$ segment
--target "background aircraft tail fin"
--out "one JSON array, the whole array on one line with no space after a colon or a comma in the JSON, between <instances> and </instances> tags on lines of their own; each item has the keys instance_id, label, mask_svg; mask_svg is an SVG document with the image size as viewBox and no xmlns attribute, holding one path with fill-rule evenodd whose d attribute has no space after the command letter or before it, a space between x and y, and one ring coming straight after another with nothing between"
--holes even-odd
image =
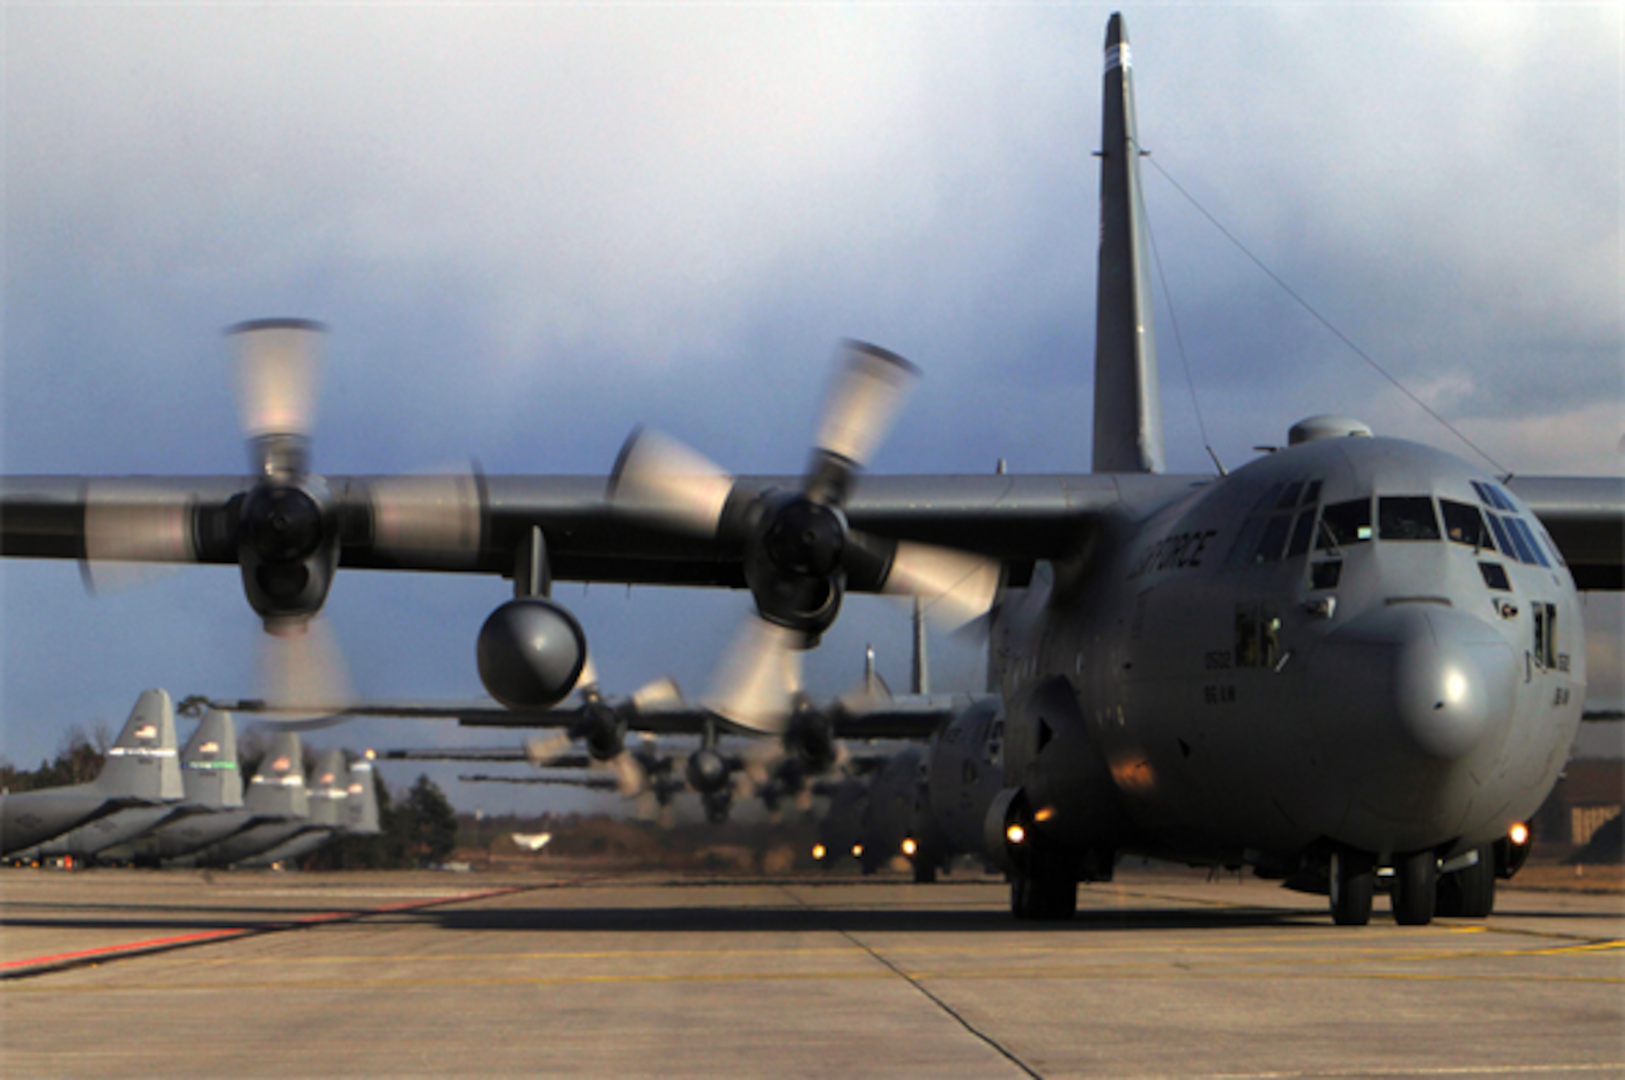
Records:
<instances>
[{"instance_id":1,"label":"background aircraft tail fin","mask_svg":"<svg viewBox=\"0 0 1625 1080\"><path fill-rule=\"evenodd\" d=\"M317 757L309 791L310 819L312 823L337 829L344 824L349 796L349 773L342 750L330 749L321 752Z\"/></svg>"},{"instance_id":2,"label":"background aircraft tail fin","mask_svg":"<svg viewBox=\"0 0 1625 1080\"><path fill-rule=\"evenodd\" d=\"M1092 468L1094 472L1162 472L1165 466L1159 387L1151 301L1149 256L1139 170L1140 147L1135 117L1128 35L1120 14L1111 15L1106 34L1101 157L1100 242L1098 257L1095 389Z\"/></svg>"},{"instance_id":3,"label":"background aircraft tail fin","mask_svg":"<svg viewBox=\"0 0 1625 1080\"><path fill-rule=\"evenodd\" d=\"M181 768L187 801L211 810L234 809L243 806L243 787L238 761L234 719L229 712L211 709L206 712L198 727L181 752Z\"/></svg>"},{"instance_id":4,"label":"background aircraft tail fin","mask_svg":"<svg viewBox=\"0 0 1625 1080\"><path fill-rule=\"evenodd\" d=\"M309 802L302 758L303 749L298 733L282 732L275 736L252 781L244 801L245 807L260 814L302 818L309 816Z\"/></svg>"},{"instance_id":5,"label":"background aircraft tail fin","mask_svg":"<svg viewBox=\"0 0 1625 1080\"><path fill-rule=\"evenodd\" d=\"M109 748L105 763L94 784L99 791L109 797L155 802L181 800L185 794L179 766L173 705L166 690L154 689L142 693L114 744Z\"/></svg>"},{"instance_id":6,"label":"background aircraft tail fin","mask_svg":"<svg viewBox=\"0 0 1625 1080\"><path fill-rule=\"evenodd\" d=\"M364 756L350 766L349 797L345 804L344 826L349 833L360 835L376 835L381 831L379 808L376 791L373 762L369 756Z\"/></svg>"}]
</instances>

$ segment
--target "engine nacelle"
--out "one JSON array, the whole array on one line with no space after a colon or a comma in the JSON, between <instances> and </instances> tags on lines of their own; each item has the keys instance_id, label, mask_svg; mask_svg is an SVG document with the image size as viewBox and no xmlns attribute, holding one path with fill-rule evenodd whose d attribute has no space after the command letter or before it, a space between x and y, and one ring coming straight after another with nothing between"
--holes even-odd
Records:
<instances>
[{"instance_id":1,"label":"engine nacelle","mask_svg":"<svg viewBox=\"0 0 1625 1080\"><path fill-rule=\"evenodd\" d=\"M477 663L483 685L494 699L508 708L519 709L545 709L559 702L578 684L587 653L586 638L577 620L563 607L539 596L513 599L496 609L481 628L477 644Z\"/></svg>"},{"instance_id":2,"label":"engine nacelle","mask_svg":"<svg viewBox=\"0 0 1625 1080\"><path fill-rule=\"evenodd\" d=\"M695 751L689 755L685 768L685 775L690 786L699 794L708 795L724 790L729 784L731 773L730 766L720 753L707 747Z\"/></svg>"}]
</instances>

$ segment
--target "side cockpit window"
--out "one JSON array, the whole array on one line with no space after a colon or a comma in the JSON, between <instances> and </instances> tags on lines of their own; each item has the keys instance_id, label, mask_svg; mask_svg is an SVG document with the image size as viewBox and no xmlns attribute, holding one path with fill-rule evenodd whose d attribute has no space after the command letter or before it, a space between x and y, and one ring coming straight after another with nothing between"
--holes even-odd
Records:
<instances>
[{"instance_id":1,"label":"side cockpit window","mask_svg":"<svg viewBox=\"0 0 1625 1080\"><path fill-rule=\"evenodd\" d=\"M1472 547L1476 550L1498 550L1486 524L1483 514L1478 507L1441 498L1440 505L1443 516L1446 536L1450 541Z\"/></svg>"},{"instance_id":2,"label":"side cockpit window","mask_svg":"<svg viewBox=\"0 0 1625 1080\"><path fill-rule=\"evenodd\" d=\"M1321 487L1320 480L1305 481L1271 484L1241 527L1226 563L1232 566L1258 565L1296 557L1307 553Z\"/></svg>"},{"instance_id":3,"label":"side cockpit window","mask_svg":"<svg viewBox=\"0 0 1625 1080\"><path fill-rule=\"evenodd\" d=\"M1550 568L1554 561L1559 565L1566 565L1543 529L1540 535L1545 536L1545 545L1541 542L1533 528L1524 520L1506 492L1493 483L1473 481L1472 486L1486 509L1484 513L1497 541L1501 552L1525 564ZM1546 546L1551 545L1550 555Z\"/></svg>"}]
</instances>

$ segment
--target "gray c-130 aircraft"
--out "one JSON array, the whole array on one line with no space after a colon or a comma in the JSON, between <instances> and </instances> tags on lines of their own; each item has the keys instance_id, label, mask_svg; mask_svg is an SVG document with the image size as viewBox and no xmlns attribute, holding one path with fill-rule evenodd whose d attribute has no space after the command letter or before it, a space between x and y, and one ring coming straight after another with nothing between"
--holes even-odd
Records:
<instances>
[{"instance_id":1,"label":"gray c-130 aircraft","mask_svg":"<svg viewBox=\"0 0 1625 1080\"><path fill-rule=\"evenodd\" d=\"M1321 416L1293 426L1287 447L1224 476L1165 474L1128 37L1115 14L1106 33L1092 472L1073 476L861 476L915 370L875 346L852 345L803 477L734 476L653 433L634 433L611 476L322 476L310 471L312 323L274 319L240 326L252 476L136 478L7 477L0 481L0 555L240 565L247 599L272 633L297 636L321 608L339 569L447 571L512 577L516 595L485 622L476 645L481 679L495 699L519 713L551 707L577 683L587 650L580 624L548 594L552 580L749 588L757 615L709 707L744 729L779 728L799 657L834 622L845 591L909 593L961 621L988 609L989 660L1005 709L1001 788L985 818L988 853L1007 865L1016 916L1063 919L1074 911L1078 881L1108 878L1118 853L1136 852L1325 882L1338 923L1368 922L1376 873L1388 875L1399 922L1431 920L1441 875L1470 875L1476 898L1456 910L1483 910L1488 870L1515 870L1508 831L1534 811L1555 782L1579 722L1587 681L1578 589L1619 589L1625 581L1625 479L1498 476L1424 445L1376 436L1356 420Z\"/></svg>"}]
</instances>

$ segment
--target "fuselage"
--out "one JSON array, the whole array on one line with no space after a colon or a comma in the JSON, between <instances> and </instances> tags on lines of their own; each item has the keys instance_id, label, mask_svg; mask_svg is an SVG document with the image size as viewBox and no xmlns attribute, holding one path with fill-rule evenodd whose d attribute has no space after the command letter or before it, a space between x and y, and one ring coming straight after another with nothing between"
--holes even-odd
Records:
<instances>
[{"instance_id":1,"label":"fuselage","mask_svg":"<svg viewBox=\"0 0 1625 1080\"><path fill-rule=\"evenodd\" d=\"M1574 582L1538 520L1492 477L1443 452L1397 439L1345 436L1302 441L1156 507L1129 505L1082 541L1078 559L1039 574L1030 588L1008 596L993 634L993 659L1007 705L1019 711L1037 683L1062 679L1074 697L1078 718L1125 814L1111 845L1204 860L1266 864L1290 859L1320 841L1382 855L1432 849L1443 855L1492 842L1540 806L1566 759L1585 699L1583 629ZM1021 786L1034 761L1031 751L1006 755L1006 785ZM1076 783L1092 782L1081 764Z\"/></svg>"}]
</instances>

